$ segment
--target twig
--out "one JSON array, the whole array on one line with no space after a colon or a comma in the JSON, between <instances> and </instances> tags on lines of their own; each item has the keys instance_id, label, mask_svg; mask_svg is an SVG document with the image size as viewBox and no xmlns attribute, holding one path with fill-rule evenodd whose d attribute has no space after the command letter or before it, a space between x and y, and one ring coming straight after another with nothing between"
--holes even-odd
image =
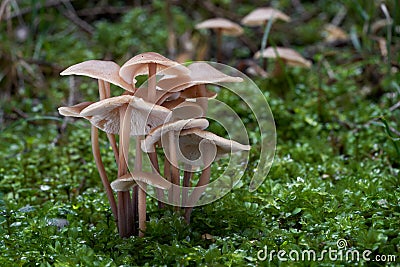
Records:
<instances>
[{"instance_id":1,"label":"twig","mask_svg":"<svg viewBox=\"0 0 400 267\"><path fill-rule=\"evenodd\" d=\"M93 26L92 26L85 21L80 18L79 17L76 12L75 10L69 1L63 1L64 6L68 9L66 11L61 9L61 7L57 7L60 12L67 18L83 30L92 35L94 32L95 31Z\"/></svg>"}]
</instances>

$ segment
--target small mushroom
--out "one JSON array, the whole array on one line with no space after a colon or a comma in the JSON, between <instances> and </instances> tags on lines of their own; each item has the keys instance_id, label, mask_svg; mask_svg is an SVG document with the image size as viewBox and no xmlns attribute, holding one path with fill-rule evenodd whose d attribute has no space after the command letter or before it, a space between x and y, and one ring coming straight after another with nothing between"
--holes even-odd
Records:
<instances>
[{"instance_id":1,"label":"small mushroom","mask_svg":"<svg viewBox=\"0 0 400 267\"><path fill-rule=\"evenodd\" d=\"M344 30L337 26L332 24L328 24L324 26L325 41L328 42L345 41L349 39L349 37L347 33Z\"/></svg>"},{"instance_id":2,"label":"small mushroom","mask_svg":"<svg viewBox=\"0 0 400 267\"><path fill-rule=\"evenodd\" d=\"M89 60L71 66L59 74L62 75L79 75L86 76L97 79L105 81L116 85L126 90L133 92L132 81L128 82L124 81L119 75L120 67L116 63L111 61L93 60Z\"/></svg>"},{"instance_id":3,"label":"small mushroom","mask_svg":"<svg viewBox=\"0 0 400 267\"><path fill-rule=\"evenodd\" d=\"M141 147L144 152L151 153L155 151L155 144L161 141L163 146L166 151L165 153L166 155L165 164L169 165L168 171L163 174L168 180L169 178L174 185L179 185L179 179L178 158L176 146L176 137L179 132L185 129L196 128L205 129L209 124L206 119L190 119L186 120L180 120L162 125L152 130L145 139L142 143ZM169 196L169 201L175 205L179 205L179 187L174 186L170 189Z\"/></svg>"},{"instance_id":4,"label":"small mushroom","mask_svg":"<svg viewBox=\"0 0 400 267\"><path fill-rule=\"evenodd\" d=\"M286 22L290 22L290 17L284 13L276 9L268 7L263 7L265 8L258 8L254 10L244 17L241 22L243 25L250 26L261 26L265 25L267 21L271 20L275 21L276 20L281 20Z\"/></svg>"},{"instance_id":5,"label":"small mushroom","mask_svg":"<svg viewBox=\"0 0 400 267\"><path fill-rule=\"evenodd\" d=\"M221 62L222 57L221 53L222 39L222 35L233 36L237 36L242 35L243 31L242 27L238 24L231 21L227 19L221 18L212 18L214 19L209 19L202 22L196 25L196 29L212 29L216 31L217 37L217 62Z\"/></svg>"},{"instance_id":6,"label":"small mushroom","mask_svg":"<svg viewBox=\"0 0 400 267\"><path fill-rule=\"evenodd\" d=\"M125 174L112 182L111 186L114 191L128 191L139 182L142 183L153 186L157 188L163 189L167 189L170 187L170 183L166 181L163 177L157 174L139 171L133 171L135 172Z\"/></svg>"},{"instance_id":7,"label":"small mushroom","mask_svg":"<svg viewBox=\"0 0 400 267\"><path fill-rule=\"evenodd\" d=\"M86 117L90 117L90 122L97 127L107 133L119 134L120 128L120 119L119 108L125 105L132 107L131 126L131 130L130 135L145 135L153 128L164 123L171 112L171 111L164 107L147 102L140 98L129 95L120 96L109 98L92 104L81 111L80 115Z\"/></svg>"},{"instance_id":8,"label":"small mushroom","mask_svg":"<svg viewBox=\"0 0 400 267\"><path fill-rule=\"evenodd\" d=\"M188 76L180 77L173 77L165 76L161 78L158 84L163 90L174 92L179 92L181 93L179 97L176 101L169 103L163 103L164 106L171 108L176 104L181 104L186 98L202 98L195 101L202 107L205 112L206 110L206 103L207 98L214 98L217 94L206 89L206 84L215 84L229 82L242 82L243 78L237 77L229 76L210 65L204 62L197 62L187 66L190 72Z\"/></svg>"},{"instance_id":9,"label":"small mushroom","mask_svg":"<svg viewBox=\"0 0 400 267\"><path fill-rule=\"evenodd\" d=\"M154 103L156 96L156 73L160 71L165 70L165 74L169 74L176 75L183 74L188 72L186 68L182 65L177 62L171 60L157 53L151 52L147 52L135 56L128 61L123 65L119 71L119 74L125 82L136 84L135 76L141 75L148 74L148 101Z\"/></svg>"},{"instance_id":10,"label":"small mushroom","mask_svg":"<svg viewBox=\"0 0 400 267\"><path fill-rule=\"evenodd\" d=\"M80 114L81 112L81 111L90 105L94 103L95 102L83 102L72 106L66 107L59 107L58 110L61 115L69 117L84 117Z\"/></svg>"},{"instance_id":11,"label":"small mushroom","mask_svg":"<svg viewBox=\"0 0 400 267\"><path fill-rule=\"evenodd\" d=\"M257 59L261 57L266 58L278 58L282 60L284 64L291 66L295 66L307 68L310 68L312 64L311 61L307 60L294 50L289 48L277 47L268 47L268 48L263 51L264 52L258 51L254 56L254 58ZM281 64L278 62L276 62L275 65L274 75L279 76L282 72Z\"/></svg>"}]
</instances>

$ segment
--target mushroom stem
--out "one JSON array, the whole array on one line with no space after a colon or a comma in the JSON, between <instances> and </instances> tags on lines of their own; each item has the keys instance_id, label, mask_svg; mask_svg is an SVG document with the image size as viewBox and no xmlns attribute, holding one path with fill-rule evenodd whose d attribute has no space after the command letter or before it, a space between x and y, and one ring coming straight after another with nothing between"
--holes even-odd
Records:
<instances>
[{"instance_id":1,"label":"mushroom stem","mask_svg":"<svg viewBox=\"0 0 400 267\"><path fill-rule=\"evenodd\" d=\"M120 108L120 137L118 169L118 177L122 177L124 175L128 172L127 167L127 155L129 147L130 125L130 115L132 111L129 105L125 105ZM128 190L123 192L118 192L118 221L119 233L121 237L128 237L133 234L133 223L128 221L133 219L130 217L128 211L129 207L130 195Z\"/></svg>"},{"instance_id":2,"label":"mushroom stem","mask_svg":"<svg viewBox=\"0 0 400 267\"><path fill-rule=\"evenodd\" d=\"M206 85L204 84L200 84L199 86L198 84L199 91L198 98L196 98L196 101L200 106L203 110L205 116L206 115L208 107L208 98L206 96L207 92L206 91Z\"/></svg>"},{"instance_id":3,"label":"mushroom stem","mask_svg":"<svg viewBox=\"0 0 400 267\"><path fill-rule=\"evenodd\" d=\"M144 232L146 228L146 186L143 182L142 184L138 185L138 210L139 232L139 236L142 237L144 236ZM136 140L136 148L135 167L135 171L141 171L142 169L142 156L141 145L140 145L142 137L137 135Z\"/></svg>"},{"instance_id":4,"label":"mushroom stem","mask_svg":"<svg viewBox=\"0 0 400 267\"><path fill-rule=\"evenodd\" d=\"M110 97L110 83L104 81L99 79L98 82L99 91L100 99L101 100L105 99ZM107 133L107 137L111 145L112 149L114 153L115 159L118 166L119 154L118 149L115 138L115 135Z\"/></svg>"},{"instance_id":5,"label":"mushroom stem","mask_svg":"<svg viewBox=\"0 0 400 267\"><path fill-rule=\"evenodd\" d=\"M156 99L156 74L157 64L155 63L149 63L148 66L149 73L148 78L148 100L150 103L154 103Z\"/></svg>"},{"instance_id":6,"label":"mushroom stem","mask_svg":"<svg viewBox=\"0 0 400 267\"><path fill-rule=\"evenodd\" d=\"M204 167L205 167L202 172L199 179L195 189L194 189L189 198L188 204L186 208L185 207L185 212L184 216L187 223L190 223L190 217L195 204L197 203L203 193L205 192L206 188L210 181L211 171L211 164L214 159L210 153L207 152L212 151L212 147L215 145L207 142L204 147L203 150L205 153L202 152L202 156Z\"/></svg>"},{"instance_id":7,"label":"mushroom stem","mask_svg":"<svg viewBox=\"0 0 400 267\"><path fill-rule=\"evenodd\" d=\"M190 207L186 207L185 210L185 216L184 214L185 219L188 224L190 223L190 217L195 204L200 198L202 194L206 189L206 185L209 183L211 174L211 164L204 169L203 170L195 189L193 191L189 198L188 205L189 203Z\"/></svg>"},{"instance_id":8,"label":"mushroom stem","mask_svg":"<svg viewBox=\"0 0 400 267\"><path fill-rule=\"evenodd\" d=\"M272 72L272 76L277 77L278 77L282 76L283 72L283 63L278 57L278 60L276 60L273 73Z\"/></svg>"},{"instance_id":9,"label":"mushroom stem","mask_svg":"<svg viewBox=\"0 0 400 267\"><path fill-rule=\"evenodd\" d=\"M192 167L190 165L186 165L186 167L184 173L183 180L182 197L182 207L186 206L188 203L188 196L190 184L190 181L192 177L193 173L191 170L186 170Z\"/></svg>"},{"instance_id":10,"label":"mushroom stem","mask_svg":"<svg viewBox=\"0 0 400 267\"><path fill-rule=\"evenodd\" d=\"M95 161L101 180L106 191L107 197L110 204L111 210L113 214L115 220L118 220L118 215L116 202L106 173L101 157L99 149L98 138L98 130L99 129L94 126L91 127L91 132L92 150Z\"/></svg>"},{"instance_id":11,"label":"mushroom stem","mask_svg":"<svg viewBox=\"0 0 400 267\"><path fill-rule=\"evenodd\" d=\"M155 173L160 174L159 164L158 163L157 152L149 152L148 155L152 165L152 171ZM158 201L158 208L160 209L164 208L164 204L161 200L165 199L164 198L164 191L160 188L156 188L156 192Z\"/></svg>"},{"instance_id":12,"label":"mushroom stem","mask_svg":"<svg viewBox=\"0 0 400 267\"><path fill-rule=\"evenodd\" d=\"M221 28L217 28L216 30L217 40L217 62L222 62L222 50L221 52L222 48L222 30Z\"/></svg>"},{"instance_id":13,"label":"mushroom stem","mask_svg":"<svg viewBox=\"0 0 400 267\"><path fill-rule=\"evenodd\" d=\"M175 132L173 131L169 131L168 134L170 154L170 159L171 179L172 184L171 191L170 190L172 197L173 205L178 206L179 204L179 200L180 196L179 191L179 184L180 186L179 175L178 162L177 157L175 139Z\"/></svg>"}]
</instances>

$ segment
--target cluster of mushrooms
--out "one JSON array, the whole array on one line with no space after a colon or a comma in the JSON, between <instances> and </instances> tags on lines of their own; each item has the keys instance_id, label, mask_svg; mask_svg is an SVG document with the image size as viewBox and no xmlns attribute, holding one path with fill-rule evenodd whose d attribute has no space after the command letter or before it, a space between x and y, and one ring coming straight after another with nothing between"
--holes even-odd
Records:
<instances>
[{"instance_id":1,"label":"cluster of mushrooms","mask_svg":"<svg viewBox=\"0 0 400 267\"><path fill-rule=\"evenodd\" d=\"M217 42L217 53L216 57L219 63L222 59L221 51L222 43L222 35L231 36L239 36L243 34L244 30L240 25L225 18L213 18L204 21L196 25L196 29L212 29L216 32ZM311 68L311 62L307 60L294 50L289 48L270 46L263 50L261 50L255 53L254 58L257 59L264 58L264 60L268 58L280 59L285 64L289 66L295 66L307 68ZM241 20L241 24L251 27L261 26L266 27L269 20L273 22L277 20L288 22L291 20L289 16L278 10L270 7L262 7L254 10L247 15ZM279 76L282 72L281 62L276 62L273 75ZM257 71L266 77L268 73Z\"/></svg>"},{"instance_id":2,"label":"cluster of mushrooms","mask_svg":"<svg viewBox=\"0 0 400 267\"><path fill-rule=\"evenodd\" d=\"M249 150L251 146L241 144L235 141L223 138L205 130L210 125L206 117L208 98L216 98L216 93L208 89L205 85L223 82L241 82L243 78L226 75L205 62L196 62L186 66L180 64L154 52L146 52L133 57L121 67L112 61L90 60L72 66L63 71L60 75L82 75L97 79L100 99L96 102L85 102L72 106L59 108L59 113L64 116L81 117L91 121L91 131L92 152L121 237L136 235L143 236L146 228L146 191L150 186L156 193L159 208L165 208L165 203L175 206L177 210L183 210L184 218L189 222L192 209L204 193L211 176L211 163L226 154ZM98 128L105 132L115 156L115 161L118 167L118 174L111 183L107 176L100 152ZM113 84L125 90L121 96L111 97L110 84ZM139 75L148 75L147 82L138 88L135 85ZM151 170L143 170L144 159L151 161ZM130 140L135 140L135 153L130 153ZM134 169L127 164L133 160ZM193 180L198 182L192 186Z\"/></svg>"}]
</instances>

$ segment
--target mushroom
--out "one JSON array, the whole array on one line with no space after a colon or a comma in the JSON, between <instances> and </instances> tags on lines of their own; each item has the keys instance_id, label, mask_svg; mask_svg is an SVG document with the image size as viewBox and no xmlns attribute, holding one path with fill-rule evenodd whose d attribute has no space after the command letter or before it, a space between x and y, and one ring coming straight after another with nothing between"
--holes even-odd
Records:
<instances>
[{"instance_id":1,"label":"mushroom","mask_svg":"<svg viewBox=\"0 0 400 267\"><path fill-rule=\"evenodd\" d=\"M347 33L344 30L337 26L333 24L328 24L324 26L325 41L328 42L345 41L349 39L349 37Z\"/></svg>"},{"instance_id":2,"label":"mushroom","mask_svg":"<svg viewBox=\"0 0 400 267\"><path fill-rule=\"evenodd\" d=\"M80 116L89 117L90 122L97 127L107 133L119 134L121 126L120 125L120 120L119 109L125 105L129 105L132 109L130 135L134 136L147 134L151 129L159 125L163 124L171 112L170 109L147 102L142 99L135 96L126 95L109 98L92 104L81 111Z\"/></svg>"},{"instance_id":3,"label":"mushroom","mask_svg":"<svg viewBox=\"0 0 400 267\"><path fill-rule=\"evenodd\" d=\"M216 84L226 82L242 82L243 78L230 76L218 70L209 64L202 62L197 62L187 66L190 72L188 76L180 77L175 77L165 76L160 79L158 85L164 90L174 92L181 92L179 97L184 99L175 101L175 103L181 103L186 98L202 98L195 101L206 111L206 104L207 98L214 98L216 94L206 89L206 84ZM165 103L165 107L172 107L171 103Z\"/></svg>"},{"instance_id":4,"label":"mushroom","mask_svg":"<svg viewBox=\"0 0 400 267\"><path fill-rule=\"evenodd\" d=\"M98 79L98 85L100 100L110 97L110 82L128 91L133 91L132 85L123 81L119 75L120 67L115 63L111 61L89 60L74 65L61 72L60 75L82 75ZM107 195L114 217L117 218L117 209L115 201L104 167L101 157L98 145L98 130L92 126L92 135L91 133L93 155L103 184L106 190ZM81 103L70 109L63 108L59 109L60 113L64 113L64 115L73 116L78 115L75 113L85 105ZM118 163L119 157L118 150L115 139L115 136L111 134L107 134L115 156L116 162Z\"/></svg>"},{"instance_id":5,"label":"mushroom","mask_svg":"<svg viewBox=\"0 0 400 267\"><path fill-rule=\"evenodd\" d=\"M158 127L153 129L148 135L142 143L141 147L143 151L148 153L155 152L155 144L161 141L163 146L166 151L165 153L166 157L165 161L165 165L169 165L168 166L165 171L164 176L172 182L175 186L172 187L169 193L169 202L175 205L179 205L179 197L177 185L180 185L179 180L178 157L176 149L176 137L179 132L185 129L196 128L205 129L208 125L208 121L205 119L188 119L186 120L180 120L173 122L167 123Z\"/></svg>"},{"instance_id":6,"label":"mushroom","mask_svg":"<svg viewBox=\"0 0 400 267\"><path fill-rule=\"evenodd\" d=\"M86 76L111 83L116 85L124 89L129 91L134 92L132 85L132 81L128 82L124 81L119 75L120 67L116 63L111 61L93 60L89 60L71 66L59 74L63 76L66 75L81 75ZM109 89L108 84L107 92Z\"/></svg>"},{"instance_id":7,"label":"mushroom","mask_svg":"<svg viewBox=\"0 0 400 267\"><path fill-rule=\"evenodd\" d=\"M131 173L128 173L120 177L116 180L111 183L111 186L114 191L129 191L132 187L136 185L136 183L143 183L162 189L167 189L170 187L170 183L166 181L163 177L157 174L140 171L135 171Z\"/></svg>"},{"instance_id":8,"label":"mushroom","mask_svg":"<svg viewBox=\"0 0 400 267\"><path fill-rule=\"evenodd\" d=\"M58 108L59 113L64 116L71 117L84 117L80 114L81 112L81 111L90 105L94 103L95 102L83 102L72 106L66 107L62 107Z\"/></svg>"},{"instance_id":9,"label":"mushroom","mask_svg":"<svg viewBox=\"0 0 400 267\"><path fill-rule=\"evenodd\" d=\"M151 52L147 52L135 56L128 61L123 65L119 71L119 74L125 82L134 84L136 83L135 76L141 75L148 74L148 101L154 103L156 98L156 73L162 70L165 70L165 74L169 74L176 75L183 74L188 72L186 68L182 65L177 62L171 60L157 53Z\"/></svg>"},{"instance_id":10,"label":"mushroom","mask_svg":"<svg viewBox=\"0 0 400 267\"><path fill-rule=\"evenodd\" d=\"M222 35L233 36L238 36L242 34L243 30L241 26L229 20L222 18L212 18L214 19L209 19L197 24L195 29L212 29L216 31L217 37L217 62L221 62L222 58L221 51L222 39Z\"/></svg>"},{"instance_id":11,"label":"mushroom","mask_svg":"<svg viewBox=\"0 0 400 267\"><path fill-rule=\"evenodd\" d=\"M250 146L241 144L235 141L226 139L207 131L196 128L180 131L179 141L180 155L181 156L180 160L185 161L190 161L186 163L195 166L199 166L203 164L205 168L203 170L196 187L191 194L187 202L182 203L182 206L186 206L185 211L185 218L188 223L190 222L190 215L193 209L193 207L200 198L210 180L210 166L212 162L219 159L226 154L250 150ZM190 183L186 182L187 186Z\"/></svg>"},{"instance_id":12,"label":"mushroom","mask_svg":"<svg viewBox=\"0 0 400 267\"><path fill-rule=\"evenodd\" d=\"M244 17L241 21L242 24L248 26L265 26L266 22L270 20L281 20L286 22L290 22L290 17L284 13L276 9L269 7L265 7L263 8L258 8L254 10Z\"/></svg>"},{"instance_id":13,"label":"mushroom","mask_svg":"<svg viewBox=\"0 0 400 267\"><path fill-rule=\"evenodd\" d=\"M290 17L282 12L276 9L269 7L265 7L261 8L257 8L243 18L241 22L243 25L252 26L262 26L265 28L261 44L261 50L264 50L267 44L267 37L271 26L273 22L277 20L281 20L286 22L290 22ZM266 69L267 67L267 63L266 58L263 58L263 68Z\"/></svg>"},{"instance_id":14,"label":"mushroom","mask_svg":"<svg viewBox=\"0 0 400 267\"><path fill-rule=\"evenodd\" d=\"M266 58L278 58L282 60L284 64L291 66L295 66L307 68L310 68L312 64L311 61L307 60L294 50L289 48L277 47L269 47L262 52L262 54L259 50L253 57L257 59L261 57ZM281 64L278 62L276 62L275 65L274 75L279 76L282 72Z\"/></svg>"}]
</instances>

